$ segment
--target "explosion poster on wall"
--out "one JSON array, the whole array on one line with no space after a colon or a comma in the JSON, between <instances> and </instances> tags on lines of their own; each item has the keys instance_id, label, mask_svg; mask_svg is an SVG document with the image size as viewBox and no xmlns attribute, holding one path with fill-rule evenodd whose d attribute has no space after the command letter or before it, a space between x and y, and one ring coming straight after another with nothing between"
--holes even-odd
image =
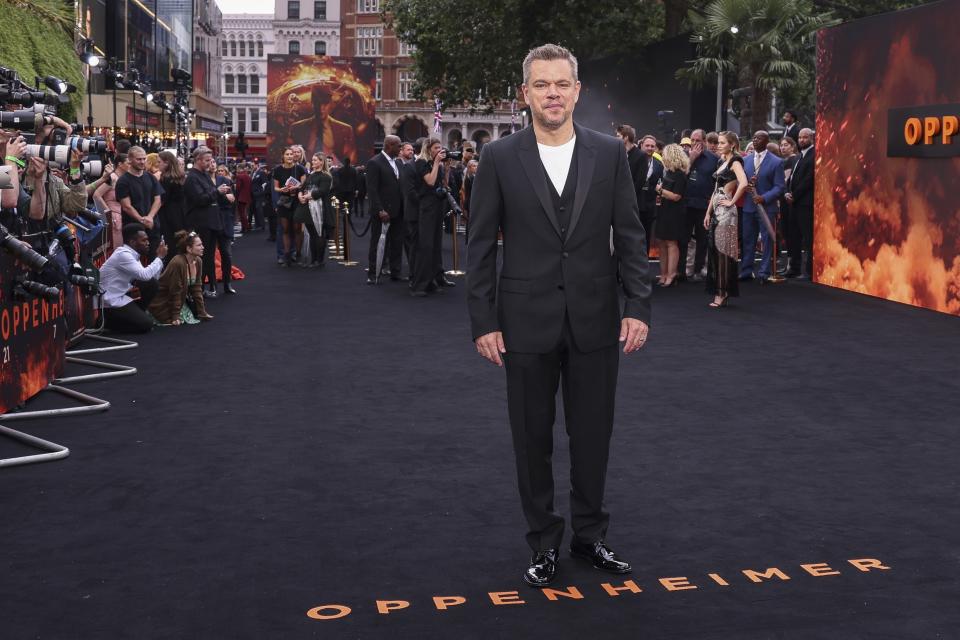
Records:
<instances>
[{"instance_id":1,"label":"explosion poster on wall","mask_svg":"<svg viewBox=\"0 0 960 640\"><path fill-rule=\"evenodd\" d=\"M814 278L820 283L960 316L960 206L956 188L960 171L960 136L956 130L960 95L955 61L960 57L960 40L944 25L953 23L960 12L960 0L950 0L899 12L875 16L822 31L818 38L818 101L816 135Z\"/></svg>"},{"instance_id":2,"label":"explosion poster on wall","mask_svg":"<svg viewBox=\"0 0 960 640\"><path fill-rule=\"evenodd\" d=\"M354 163L363 162L373 155L377 128L375 116L375 66L372 60L321 56L269 55L268 60L267 142L269 158L272 163L279 163L284 146L295 144L303 145L309 157L321 150L340 164L347 157Z\"/></svg>"}]
</instances>

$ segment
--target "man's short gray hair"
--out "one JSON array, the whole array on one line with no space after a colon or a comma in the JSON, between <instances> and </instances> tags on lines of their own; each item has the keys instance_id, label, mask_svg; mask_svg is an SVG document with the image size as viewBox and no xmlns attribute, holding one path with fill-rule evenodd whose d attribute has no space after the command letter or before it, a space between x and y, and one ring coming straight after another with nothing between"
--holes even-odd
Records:
<instances>
[{"instance_id":1,"label":"man's short gray hair","mask_svg":"<svg viewBox=\"0 0 960 640\"><path fill-rule=\"evenodd\" d=\"M195 160L200 158L202 155L209 154L213 154L212 150L208 147L201 145L194 150L192 155Z\"/></svg>"},{"instance_id":2,"label":"man's short gray hair","mask_svg":"<svg viewBox=\"0 0 960 640\"><path fill-rule=\"evenodd\" d=\"M553 44L544 44L529 51L522 64L523 76L524 84L528 84L530 79L530 70L533 61L538 60L545 61L560 60L564 60L568 61L571 67L572 74L574 81L578 81L578 62L575 56L567 49L559 45Z\"/></svg>"}]
</instances>

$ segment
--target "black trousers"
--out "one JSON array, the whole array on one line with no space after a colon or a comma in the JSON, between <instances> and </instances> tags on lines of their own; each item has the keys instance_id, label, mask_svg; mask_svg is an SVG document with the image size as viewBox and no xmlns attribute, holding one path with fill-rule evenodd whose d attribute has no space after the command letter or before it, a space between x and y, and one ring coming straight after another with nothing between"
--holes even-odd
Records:
<instances>
[{"instance_id":1,"label":"black trousers","mask_svg":"<svg viewBox=\"0 0 960 640\"><path fill-rule=\"evenodd\" d=\"M416 261L417 247L419 240L419 220L410 220L404 219L404 228L403 247L407 258L408 268L408 272L412 282L416 273L415 269Z\"/></svg>"},{"instance_id":2,"label":"black trousers","mask_svg":"<svg viewBox=\"0 0 960 640\"><path fill-rule=\"evenodd\" d=\"M155 322L145 311L156 294L158 289L158 284L156 280L150 281L134 281L133 285L137 287L140 293L140 300L133 301L122 307L112 308L103 309L105 327L112 331L120 333L145 333L151 331Z\"/></svg>"},{"instance_id":3,"label":"black trousers","mask_svg":"<svg viewBox=\"0 0 960 640\"><path fill-rule=\"evenodd\" d=\"M311 263L322 264L325 262L327 248L328 228L323 226L318 230L312 221L303 224L305 229L309 235L310 241Z\"/></svg>"},{"instance_id":4,"label":"black trousers","mask_svg":"<svg viewBox=\"0 0 960 640\"><path fill-rule=\"evenodd\" d=\"M402 219L398 218L390 220L390 226L387 232L384 263L383 267L390 269L392 279L401 277L404 242L404 223ZM376 263L377 249L383 225L378 215L372 213L368 258L369 274L372 278L376 273L377 264Z\"/></svg>"},{"instance_id":5,"label":"black trousers","mask_svg":"<svg viewBox=\"0 0 960 640\"><path fill-rule=\"evenodd\" d=\"M802 271L803 275L813 277L813 207L792 205L790 215L790 224L794 225L795 242L790 252L790 269L795 272ZM805 258L801 259L801 250L806 252Z\"/></svg>"},{"instance_id":6,"label":"black trousers","mask_svg":"<svg viewBox=\"0 0 960 640\"><path fill-rule=\"evenodd\" d=\"M416 291L425 291L435 285L436 281L443 276L442 257L442 231L443 215L442 206L421 207L419 218L419 225L416 258L416 269L412 288Z\"/></svg>"},{"instance_id":7,"label":"black trousers","mask_svg":"<svg viewBox=\"0 0 960 640\"><path fill-rule=\"evenodd\" d=\"M656 213L653 209L649 211L640 211L639 214L640 221L645 233L645 242L647 254L649 255L650 244L654 229L654 225L656 217Z\"/></svg>"},{"instance_id":8,"label":"black trousers","mask_svg":"<svg viewBox=\"0 0 960 640\"><path fill-rule=\"evenodd\" d=\"M204 228L197 230L204 245L203 266L203 274L208 283L210 289L216 290L216 280L215 250L219 247L221 258L221 268L224 286L230 284L232 265L231 240L223 231Z\"/></svg>"},{"instance_id":9,"label":"black trousers","mask_svg":"<svg viewBox=\"0 0 960 640\"><path fill-rule=\"evenodd\" d=\"M535 551L561 547L565 520L555 512L552 460L557 387L562 385L564 413L569 443L571 469L570 507L573 536L583 542L589 543L605 538L609 520L603 501L610 440L613 424L619 353L617 344L587 353L581 352L575 344L567 320L558 343L554 349L544 355L509 352L505 355L508 407L522 508L528 524L527 543Z\"/></svg>"},{"instance_id":10,"label":"black trousers","mask_svg":"<svg viewBox=\"0 0 960 640\"><path fill-rule=\"evenodd\" d=\"M705 265L707 249L706 230L703 224L706 213L706 209L688 207L686 214L686 224L684 238L679 243L679 258L678 265L681 274L685 273L689 241L691 234L695 239L696 245L694 261L694 274L699 274Z\"/></svg>"}]
</instances>

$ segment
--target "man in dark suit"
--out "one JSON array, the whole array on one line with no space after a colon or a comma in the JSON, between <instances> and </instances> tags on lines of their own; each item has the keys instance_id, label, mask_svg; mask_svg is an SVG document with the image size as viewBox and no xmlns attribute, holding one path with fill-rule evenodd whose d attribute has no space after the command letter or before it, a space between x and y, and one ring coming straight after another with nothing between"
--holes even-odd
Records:
<instances>
[{"instance_id":1,"label":"man in dark suit","mask_svg":"<svg viewBox=\"0 0 960 640\"><path fill-rule=\"evenodd\" d=\"M308 159L315 153L321 152L334 157L341 162L348 157L354 162L358 161L356 144L353 128L348 124L333 118L331 114L335 106L331 90L323 84L317 84L311 91L311 101L314 112L313 116L291 124L288 136L290 143L304 145Z\"/></svg>"},{"instance_id":2,"label":"man in dark suit","mask_svg":"<svg viewBox=\"0 0 960 640\"><path fill-rule=\"evenodd\" d=\"M376 257L378 244L384 224L389 224L387 235L387 256L392 282L401 280L403 241L403 197L400 185L400 172L398 156L401 146L400 138L393 135L385 136L382 152L370 159L366 165L366 189L370 207L371 221L367 284L374 284L377 271Z\"/></svg>"},{"instance_id":3,"label":"man in dark suit","mask_svg":"<svg viewBox=\"0 0 960 640\"><path fill-rule=\"evenodd\" d=\"M656 186L663 176L663 164L653 156L657 149L657 142L655 137L647 134L640 142L640 161L634 177L634 187L638 203L639 215L645 234L645 248L649 254L649 244L654 231L654 226L656 218Z\"/></svg>"},{"instance_id":4,"label":"man in dark suit","mask_svg":"<svg viewBox=\"0 0 960 640\"><path fill-rule=\"evenodd\" d=\"M209 289L205 288L203 295L216 298L215 251L217 237L223 230L223 222L220 212L219 199L231 190L226 184L217 186L214 174L216 163L209 148L201 146L194 151L193 160L194 166L187 172L184 189L188 209L186 216L187 223L190 228L197 231L206 247L211 247L203 256L203 275L207 280Z\"/></svg>"},{"instance_id":5,"label":"man in dark suit","mask_svg":"<svg viewBox=\"0 0 960 640\"><path fill-rule=\"evenodd\" d=\"M774 225L779 211L779 199L784 192L784 173L782 159L767 150L770 135L765 131L756 131L752 140L754 151L744 159L744 169L748 181L755 181L755 187L748 193L741 211L742 249L739 276L741 280L750 280L754 279L755 254L758 231L762 240L763 250L760 267L757 275L762 282L768 279L776 265L773 259L773 239L761 217L758 205L762 205L769 216L770 222Z\"/></svg>"},{"instance_id":6,"label":"man in dark suit","mask_svg":"<svg viewBox=\"0 0 960 640\"><path fill-rule=\"evenodd\" d=\"M506 367L508 411L513 437L521 502L529 528L526 539L534 553L523 579L534 588L550 584L556 574L565 521L554 509L554 487L551 460L556 394L562 380L567 432L570 438L572 555L590 561L596 568L613 573L629 573L630 565L615 554L605 542L609 519L603 499L618 370L618 339L626 354L638 350L646 341L650 311L650 284L644 238L626 155L620 140L575 125L572 116L580 91L575 57L558 45L544 45L531 51L523 62L525 100L533 115L533 126L485 146L472 194L467 284L472 333L478 353L496 365ZM502 271L497 285L498 234L503 230ZM621 315L617 273L621 275L626 307ZM615 252L611 252L611 228Z\"/></svg>"},{"instance_id":7,"label":"man in dark suit","mask_svg":"<svg viewBox=\"0 0 960 640\"><path fill-rule=\"evenodd\" d=\"M411 281L415 270L416 248L419 241L419 197L417 189L419 178L415 169L415 152L422 146L424 139L420 138L413 146L409 143L404 143L401 148L400 185L403 198L404 220L404 233L403 242L404 252L407 256L408 270Z\"/></svg>"},{"instance_id":8,"label":"man in dark suit","mask_svg":"<svg viewBox=\"0 0 960 640\"><path fill-rule=\"evenodd\" d=\"M794 249L795 255L790 255L790 264L801 265L801 246L805 254L800 279L811 279L813 274L813 225L815 157L814 140L814 132L808 128L800 129L798 140L801 156L791 175L785 198L791 205L791 220L795 220L801 241Z\"/></svg>"},{"instance_id":9,"label":"man in dark suit","mask_svg":"<svg viewBox=\"0 0 960 640\"><path fill-rule=\"evenodd\" d=\"M783 123L785 128L783 134L784 137L791 137L796 143L798 141L801 128L795 112L789 109L784 111L782 118Z\"/></svg>"}]
</instances>

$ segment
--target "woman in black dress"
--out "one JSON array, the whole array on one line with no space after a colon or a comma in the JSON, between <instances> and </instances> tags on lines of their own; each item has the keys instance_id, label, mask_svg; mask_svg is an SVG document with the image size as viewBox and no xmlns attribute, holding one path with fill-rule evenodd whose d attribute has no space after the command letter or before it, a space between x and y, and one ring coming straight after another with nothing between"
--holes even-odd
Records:
<instances>
[{"instance_id":1,"label":"woman in black dress","mask_svg":"<svg viewBox=\"0 0 960 640\"><path fill-rule=\"evenodd\" d=\"M446 195L437 191L438 187L443 187L445 171L442 165L446 156L439 139L430 137L424 141L421 152L415 164L415 170L418 177L417 189L420 201L419 210L419 236L415 262L416 270L412 284L412 296L423 296L430 292L436 291L438 287L447 285L442 268L441 246L443 218L448 206Z\"/></svg>"},{"instance_id":2,"label":"woman in black dress","mask_svg":"<svg viewBox=\"0 0 960 640\"><path fill-rule=\"evenodd\" d=\"M160 182L163 189L162 204L158 214L160 230L168 246L168 253L164 260L164 265L168 264L178 252L178 245L174 240L178 231L187 229L186 214L187 208L184 189L185 173L180 164L179 160L173 152L165 150L159 153L159 166L161 173Z\"/></svg>"},{"instance_id":3,"label":"woman in black dress","mask_svg":"<svg viewBox=\"0 0 960 640\"><path fill-rule=\"evenodd\" d=\"M284 256L280 266L287 267L294 261L293 250L295 238L300 232L299 226L293 220L294 213L298 203L296 195L306 174L306 170L297 162L298 152L292 147L288 147L283 151L282 164L274 169L272 176L275 190L280 194L276 209L283 233L282 242ZM291 178L297 181L297 184L286 185Z\"/></svg>"},{"instance_id":4,"label":"woman in black dress","mask_svg":"<svg viewBox=\"0 0 960 640\"><path fill-rule=\"evenodd\" d=\"M664 173L656 188L657 196L657 208L655 234L658 241L661 272L659 287L668 287L677 283L680 241L686 243L690 237L684 237L685 233L689 234L689 230L685 229L686 209L684 198L687 182L687 174L689 170L689 159L681 146L674 144L665 146L662 154Z\"/></svg>"},{"instance_id":5,"label":"woman in black dress","mask_svg":"<svg viewBox=\"0 0 960 640\"><path fill-rule=\"evenodd\" d=\"M737 204L747 190L748 183L743 166L743 161L739 154L739 138L734 132L720 132L717 149L721 159L721 163L714 175L715 189L704 219L704 225L707 230L708 254L707 292L715 296L709 307L725 307L730 296L738 296L738 282L740 253L739 212Z\"/></svg>"},{"instance_id":6,"label":"woman in black dress","mask_svg":"<svg viewBox=\"0 0 960 640\"><path fill-rule=\"evenodd\" d=\"M311 172L307 177L298 196L299 204L294 216L294 222L301 224L305 227L310 239L310 268L323 267L328 234L326 230L332 226L333 218L329 200L331 193L332 181L325 155L321 153L315 153L311 159Z\"/></svg>"}]
</instances>

